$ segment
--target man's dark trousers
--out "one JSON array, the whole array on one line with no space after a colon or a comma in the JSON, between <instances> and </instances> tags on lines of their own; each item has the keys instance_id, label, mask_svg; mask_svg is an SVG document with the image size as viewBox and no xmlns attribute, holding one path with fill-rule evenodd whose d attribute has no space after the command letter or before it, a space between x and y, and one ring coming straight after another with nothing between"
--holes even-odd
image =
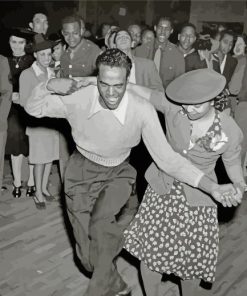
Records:
<instances>
[{"instance_id":1,"label":"man's dark trousers","mask_svg":"<svg viewBox=\"0 0 247 296\"><path fill-rule=\"evenodd\" d=\"M128 201L131 195L132 187L135 182L136 176L136 170L126 161L115 167L108 167L100 165L89 160L83 156L76 150L71 157L68 164L65 175L65 191L68 215L72 226L77 245L77 253L84 267L89 271L93 271L93 275L90 281L85 296L111 296L125 288L125 284L119 275L113 262L116 257L122 248L124 227L117 222L116 217Z\"/></svg>"}]
</instances>

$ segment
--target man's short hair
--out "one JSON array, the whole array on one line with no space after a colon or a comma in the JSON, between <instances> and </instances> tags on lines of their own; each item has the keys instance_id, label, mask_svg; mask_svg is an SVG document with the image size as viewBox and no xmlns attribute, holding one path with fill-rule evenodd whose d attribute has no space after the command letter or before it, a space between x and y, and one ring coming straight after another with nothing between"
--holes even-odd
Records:
<instances>
[{"instance_id":1,"label":"man's short hair","mask_svg":"<svg viewBox=\"0 0 247 296\"><path fill-rule=\"evenodd\" d=\"M131 69L132 65L131 59L123 52L121 50L115 48L111 49L106 49L103 53L99 55L96 61L96 67L98 72L99 70L100 65L104 65L112 67L126 68L126 76L127 78L130 74Z\"/></svg>"},{"instance_id":2,"label":"man's short hair","mask_svg":"<svg viewBox=\"0 0 247 296\"><path fill-rule=\"evenodd\" d=\"M62 27L64 24L73 23L78 23L80 27L81 28L85 27L85 25L84 20L80 17L76 15L69 15L71 16L67 16L62 19Z\"/></svg>"},{"instance_id":3,"label":"man's short hair","mask_svg":"<svg viewBox=\"0 0 247 296\"><path fill-rule=\"evenodd\" d=\"M197 35L196 30L196 26L193 24L189 22L185 22L187 23L183 23L179 31L180 35L181 33L184 29L184 28L189 27L193 28L195 32L195 35Z\"/></svg>"},{"instance_id":4,"label":"man's short hair","mask_svg":"<svg viewBox=\"0 0 247 296\"><path fill-rule=\"evenodd\" d=\"M160 17L160 18L157 23L157 27L161 21L168 21L169 22L172 29L174 28L174 24L172 18L170 17Z\"/></svg>"},{"instance_id":5,"label":"man's short hair","mask_svg":"<svg viewBox=\"0 0 247 296\"><path fill-rule=\"evenodd\" d=\"M224 30L220 32L220 37L219 41L221 41L225 35L229 35L233 37L233 41L235 41L236 37L236 34L231 30Z\"/></svg>"}]
</instances>

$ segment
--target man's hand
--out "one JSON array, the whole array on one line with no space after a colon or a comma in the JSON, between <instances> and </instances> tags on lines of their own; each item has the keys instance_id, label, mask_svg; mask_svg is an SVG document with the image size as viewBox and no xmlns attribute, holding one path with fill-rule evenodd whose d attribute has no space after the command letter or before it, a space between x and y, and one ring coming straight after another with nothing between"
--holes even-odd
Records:
<instances>
[{"instance_id":1,"label":"man's hand","mask_svg":"<svg viewBox=\"0 0 247 296\"><path fill-rule=\"evenodd\" d=\"M12 102L16 104L20 104L20 97L18 92L13 92L12 95Z\"/></svg>"},{"instance_id":2,"label":"man's hand","mask_svg":"<svg viewBox=\"0 0 247 296\"><path fill-rule=\"evenodd\" d=\"M71 94L77 90L78 90L77 83L78 82L72 79L62 78L53 78L48 81L47 88L48 90L53 92L59 95L67 95Z\"/></svg>"},{"instance_id":3,"label":"man's hand","mask_svg":"<svg viewBox=\"0 0 247 296\"><path fill-rule=\"evenodd\" d=\"M239 188L236 188L232 185L234 184L228 184L220 185L216 184L212 189L211 195L212 195L214 199L221 203L224 207L229 207L236 206L241 203L242 198L243 194L241 192Z\"/></svg>"},{"instance_id":4,"label":"man's hand","mask_svg":"<svg viewBox=\"0 0 247 296\"><path fill-rule=\"evenodd\" d=\"M82 87L85 87L91 85L95 85L96 87L97 83L97 78L93 76L88 76L90 77L78 77L74 78L77 82L77 87L78 89Z\"/></svg>"}]
</instances>

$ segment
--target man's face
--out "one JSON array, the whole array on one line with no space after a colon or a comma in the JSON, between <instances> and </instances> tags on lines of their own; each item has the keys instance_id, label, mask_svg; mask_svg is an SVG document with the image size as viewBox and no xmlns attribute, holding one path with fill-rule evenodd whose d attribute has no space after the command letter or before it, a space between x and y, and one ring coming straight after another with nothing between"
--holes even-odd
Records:
<instances>
[{"instance_id":1,"label":"man's face","mask_svg":"<svg viewBox=\"0 0 247 296\"><path fill-rule=\"evenodd\" d=\"M62 33L66 42L69 46L69 47L73 49L74 48L79 44L82 39L83 34L85 31L85 27L81 28L78 22L74 22L72 23L67 23L63 24L62 31ZM84 25L83 22L82 25Z\"/></svg>"},{"instance_id":2,"label":"man's face","mask_svg":"<svg viewBox=\"0 0 247 296\"><path fill-rule=\"evenodd\" d=\"M98 88L100 95L100 103L103 107L108 109L113 110L117 109L122 100L123 97L126 89L127 82L126 73L126 69L121 67L112 67L105 65L100 65L99 70L99 74L97 78L97 82Z\"/></svg>"},{"instance_id":3,"label":"man's face","mask_svg":"<svg viewBox=\"0 0 247 296\"><path fill-rule=\"evenodd\" d=\"M131 36L132 40L132 47L134 48L140 43L141 39L141 28L137 25L132 25L134 26L130 26L128 30Z\"/></svg>"},{"instance_id":4,"label":"man's face","mask_svg":"<svg viewBox=\"0 0 247 296\"><path fill-rule=\"evenodd\" d=\"M129 33L125 31L121 31L117 33L116 40L115 39L116 48L117 48L125 52L126 50L130 50L131 48L131 38L129 34L127 34Z\"/></svg>"},{"instance_id":5,"label":"man's face","mask_svg":"<svg viewBox=\"0 0 247 296\"><path fill-rule=\"evenodd\" d=\"M194 121L195 120L201 119L203 117L213 108L213 102L204 102L206 103L191 105L182 105L182 106L186 113L189 119Z\"/></svg>"},{"instance_id":6,"label":"man's face","mask_svg":"<svg viewBox=\"0 0 247 296\"><path fill-rule=\"evenodd\" d=\"M47 48L49 49L42 50L35 53L34 54L35 57L39 65L43 68L45 68L49 67L50 63L51 63L52 55L51 48Z\"/></svg>"},{"instance_id":7,"label":"man's face","mask_svg":"<svg viewBox=\"0 0 247 296\"><path fill-rule=\"evenodd\" d=\"M233 51L236 56L244 55L245 54L245 50L246 46L245 42L243 38L239 36L238 38L237 36L237 40L234 47Z\"/></svg>"},{"instance_id":8,"label":"man's face","mask_svg":"<svg viewBox=\"0 0 247 296\"><path fill-rule=\"evenodd\" d=\"M46 34L48 29L48 22L47 18L44 14L40 13L38 13L34 15L32 23L30 25L33 31L37 33L39 33Z\"/></svg>"},{"instance_id":9,"label":"man's face","mask_svg":"<svg viewBox=\"0 0 247 296\"><path fill-rule=\"evenodd\" d=\"M221 40L219 45L219 49L222 53L223 54L225 55L229 53L233 45L233 36L226 34L225 34Z\"/></svg>"},{"instance_id":10,"label":"man's face","mask_svg":"<svg viewBox=\"0 0 247 296\"><path fill-rule=\"evenodd\" d=\"M156 35L159 42L162 43L166 42L170 36L172 34L173 30L171 26L171 24L169 20L160 20L156 28Z\"/></svg>"},{"instance_id":11,"label":"man's face","mask_svg":"<svg viewBox=\"0 0 247 296\"><path fill-rule=\"evenodd\" d=\"M15 36L11 36L9 41L10 45L12 51L14 56L19 56L24 54L25 52L24 47L25 49L26 41L24 38L17 37Z\"/></svg>"},{"instance_id":12,"label":"man's face","mask_svg":"<svg viewBox=\"0 0 247 296\"><path fill-rule=\"evenodd\" d=\"M151 31L146 31L145 33L144 31L142 38L142 42L143 44L152 43L154 41L155 37L153 32Z\"/></svg>"},{"instance_id":13,"label":"man's face","mask_svg":"<svg viewBox=\"0 0 247 296\"><path fill-rule=\"evenodd\" d=\"M195 29L189 26L184 28L183 29L179 35L178 36L179 44L182 49L186 51L187 51L191 50L193 45L196 40L196 34Z\"/></svg>"}]
</instances>

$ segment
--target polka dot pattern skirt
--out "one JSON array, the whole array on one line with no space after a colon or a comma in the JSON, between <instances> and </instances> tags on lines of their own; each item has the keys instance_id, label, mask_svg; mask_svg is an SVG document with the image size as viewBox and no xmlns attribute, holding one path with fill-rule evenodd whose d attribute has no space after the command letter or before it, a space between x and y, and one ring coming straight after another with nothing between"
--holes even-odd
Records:
<instances>
[{"instance_id":1,"label":"polka dot pattern skirt","mask_svg":"<svg viewBox=\"0 0 247 296\"><path fill-rule=\"evenodd\" d=\"M219 236L218 232L217 207L201 206L191 207L187 202L182 184L176 180L169 194L163 195L159 195L154 192L152 188L148 186L137 214L134 219L124 233L125 239L125 243L124 248L137 258L142 261L152 270L161 273L174 274L185 280L188 279L202 279L208 282L213 282L215 278L216 265L217 261Z\"/></svg>"}]
</instances>

